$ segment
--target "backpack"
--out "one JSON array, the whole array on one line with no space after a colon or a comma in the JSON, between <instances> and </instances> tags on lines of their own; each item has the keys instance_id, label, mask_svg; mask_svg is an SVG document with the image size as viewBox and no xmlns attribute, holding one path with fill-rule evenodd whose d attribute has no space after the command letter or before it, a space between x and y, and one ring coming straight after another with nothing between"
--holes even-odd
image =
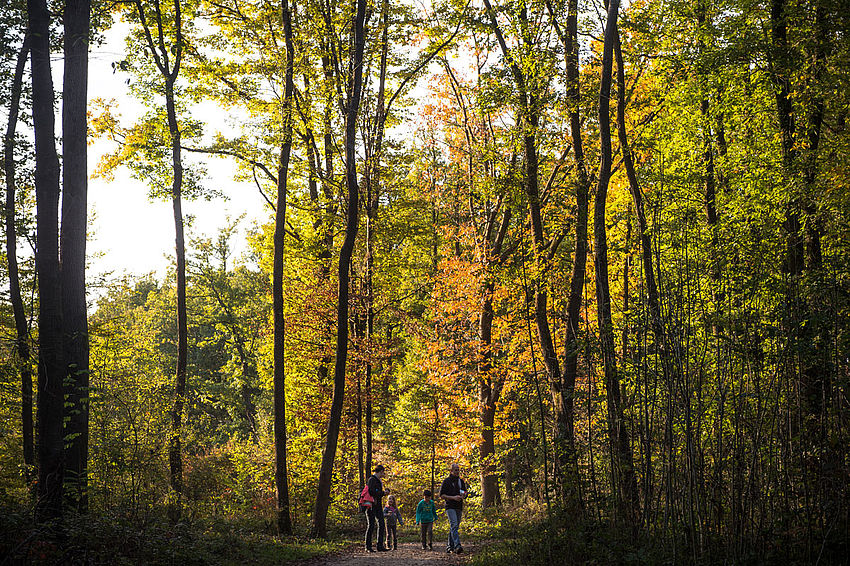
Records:
<instances>
[{"instance_id":1,"label":"backpack","mask_svg":"<svg viewBox=\"0 0 850 566\"><path fill-rule=\"evenodd\" d=\"M359 499L359 503L360 507L366 509L370 509L373 505L375 500L374 499L369 492L369 487L367 483L361 492Z\"/></svg>"}]
</instances>

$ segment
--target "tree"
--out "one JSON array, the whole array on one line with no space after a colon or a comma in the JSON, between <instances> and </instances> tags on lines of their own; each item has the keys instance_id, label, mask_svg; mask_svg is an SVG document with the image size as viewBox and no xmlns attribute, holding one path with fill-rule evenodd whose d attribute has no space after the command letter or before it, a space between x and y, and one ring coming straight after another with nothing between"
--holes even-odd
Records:
<instances>
[{"instance_id":1,"label":"tree","mask_svg":"<svg viewBox=\"0 0 850 566\"><path fill-rule=\"evenodd\" d=\"M167 126L171 144L171 195L175 232L175 252L177 268L177 358L169 444L170 481L174 497L169 513L174 521L178 520L181 513L183 482L183 466L181 448L182 420L186 392L188 337L186 299L186 268L183 213L182 208L183 177L184 171L182 159L181 127L178 121L175 88L183 56L184 46L181 0L173 0L173 11L168 14L163 12L161 4L156 0L153 5L147 5L144 0L134 0L137 20L144 38L146 50L152 57L163 84L161 92L165 98Z\"/></svg>"},{"instance_id":2,"label":"tree","mask_svg":"<svg viewBox=\"0 0 850 566\"><path fill-rule=\"evenodd\" d=\"M294 51L291 13L288 0L282 0L282 13L286 47L284 96L281 110L282 136L278 174L277 204L275 218L273 273L274 355L274 378L275 448L276 458L275 479L278 501L278 528L281 534L290 535L292 531L289 506L289 493L287 473L286 420L284 351L285 345L285 328L283 299L283 270L285 243L287 182L293 134L292 117L294 90L293 74L294 60Z\"/></svg>"},{"instance_id":3,"label":"tree","mask_svg":"<svg viewBox=\"0 0 850 566\"><path fill-rule=\"evenodd\" d=\"M362 67L365 42L364 26L366 7L366 0L357 0L352 20L351 35L353 44L348 65L347 93L344 107L345 113L345 148L346 184L348 195L345 238L340 253L338 269L338 298L336 355L332 404L319 476L312 531L314 535L323 538L327 536L326 522L330 499L332 471L337 447L345 384L345 374L348 344L349 276L350 263L358 229L359 195L356 162L356 137L357 121L362 85Z\"/></svg>"},{"instance_id":4,"label":"tree","mask_svg":"<svg viewBox=\"0 0 850 566\"><path fill-rule=\"evenodd\" d=\"M603 361L608 413L608 432L611 445L614 481L616 485L616 496L620 519L637 526L639 509L638 494L629 431L625 423L621 387L618 375L614 344L614 331L611 310L611 299L608 276L608 261L607 228L605 216L612 163L609 105L612 77L612 64L617 37L617 24L619 0L609 0L605 28L599 98L599 120L601 156L594 213L594 232L597 306L600 344Z\"/></svg>"},{"instance_id":5,"label":"tree","mask_svg":"<svg viewBox=\"0 0 850 566\"><path fill-rule=\"evenodd\" d=\"M4 171L6 190L4 211L6 250L10 291L9 299L12 305L14 319L16 350L20 371L21 393L21 425L23 440L23 452L24 482L30 486L35 465L32 406L33 398L32 375L32 365L28 332L28 322L22 297L17 254L17 241L15 208L17 183L16 172L16 132L19 119L21 96L24 84L24 73L26 61L29 56L30 37L23 24L23 39L17 53L15 69L12 76L7 126L4 137Z\"/></svg>"},{"instance_id":6,"label":"tree","mask_svg":"<svg viewBox=\"0 0 850 566\"><path fill-rule=\"evenodd\" d=\"M63 435L64 404L63 385L66 369L63 359L63 332L59 254L59 164L55 143L55 123L53 111L54 94L50 58L50 15L45 0L28 0L27 6L31 45L31 59L33 119L35 138L36 164L37 232L36 264L39 293L39 355L37 412L38 452L38 481L36 515L39 520L47 521L62 516L63 482L64 476Z\"/></svg>"},{"instance_id":7,"label":"tree","mask_svg":"<svg viewBox=\"0 0 850 566\"><path fill-rule=\"evenodd\" d=\"M88 511L89 365L89 346L85 279L87 214L87 103L88 55L91 9L89 0L68 0L64 11L65 35L64 39L65 65L63 84L63 177L61 239L61 279L64 343L64 359L69 377L66 389L68 422L66 426L66 493L74 508L83 513Z\"/></svg>"}]
</instances>

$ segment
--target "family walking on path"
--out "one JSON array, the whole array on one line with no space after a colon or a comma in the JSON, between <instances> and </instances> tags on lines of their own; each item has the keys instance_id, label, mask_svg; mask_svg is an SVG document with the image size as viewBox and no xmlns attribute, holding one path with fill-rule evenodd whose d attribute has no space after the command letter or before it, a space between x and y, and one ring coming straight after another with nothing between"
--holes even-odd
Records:
<instances>
[{"instance_id":1,"label":"family walking on path","mask_svg":"<svg viewBox=\"0 0 850 566\"><path fill-rule=\"evenodd\" d=\"M396 524L403 525L403 518L389 489L385 489L382 481L386 473L384 465L377 465L364 488L360 498L360 506L366 512L367 526L365 541L366 552L374 552L373 537L377 533L377 551L382 552L397 549ZM454 462L450 468L450 475L444 479L436 498L445 502L446 515L449 521L449 531L446 551L448 553L463 554L463 549L460 540L459 527L461 520L464 501L468 494L467 484L460 476L460 466ZM430 490L424 489L423 498L417 505L415 522L420 525L420 532L422 549L433 549L433 525L437 519L437 507ZM383 506L383 499L387 495L387 505Z\"/></svg>"}]
</instances>

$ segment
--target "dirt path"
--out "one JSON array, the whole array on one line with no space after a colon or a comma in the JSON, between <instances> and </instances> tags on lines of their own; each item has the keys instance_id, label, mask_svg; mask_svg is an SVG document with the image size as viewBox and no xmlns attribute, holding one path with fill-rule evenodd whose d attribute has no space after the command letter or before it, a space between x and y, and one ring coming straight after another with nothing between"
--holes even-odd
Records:
<instances>
[{"instance_id":1,"label":"dirt path","mask_svg":"<svg viewBox=\"0 0 850 566\"><path fill-rule=\"evenodd\" d=\"M475 553L476 545L464 546L465 553L461 555L446 554L443 544L438 547L435 543L434 550L423 550L419 543L406 542L398 544L398 549L393 551L368 553L360 545L348 547L345 551L335 555L312 559L299 564L299 566L433 566L464 564L470 553Z\"/></svg>"}]
</instances>

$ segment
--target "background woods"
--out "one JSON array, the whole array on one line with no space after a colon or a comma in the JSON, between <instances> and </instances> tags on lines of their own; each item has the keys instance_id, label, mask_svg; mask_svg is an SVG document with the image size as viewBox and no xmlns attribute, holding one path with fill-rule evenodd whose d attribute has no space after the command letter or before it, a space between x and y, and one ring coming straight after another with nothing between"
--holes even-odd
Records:
<instances>
[{"instance_id":1,"label":"background woods","mask_svg":"<svg viewBox=\"0 0 850 566\"><path fill-rule=\"evenodd\" d=\"M79 525L133 525L182 538L163 547L191 555L193 527L242 530L235 537L279 536L296 549L294 534L329 539L359 524L354 501L376 463L384 464L402 509L412 510L423 489L438 486L450 462L459 461L472 488L468 527L483 538L526 537L476 558L484 563L555 560L557 556L619 563L631 547L644 562L846 562L850 516L848 447L850 319L850 5L844 0L704 0L688 3L546 0L443 1L422 5L382 1L142 0L116 3L30 0L0 6L5 246L0 254L0 414L0 523L26 534L0 544L12 559L48 562L87 548L94 562L109 560ZM98 275L98 256L86 251L90 177L117 184L128 175L128 190L171 203L174 243L164 274ZM196 230L182 204L200 199L223 204L223 172L241 188L229 206L260 201L266 214L255 222L233 217L213 235ZM87 64L118 31L127 43L110 77L90 77ZM134 100L132 108L98 98L97 81L124 80ZM209 542L202 563L222 553ZM108 150L89 160L91 143Z\"/></svg>"}]
</instances>

